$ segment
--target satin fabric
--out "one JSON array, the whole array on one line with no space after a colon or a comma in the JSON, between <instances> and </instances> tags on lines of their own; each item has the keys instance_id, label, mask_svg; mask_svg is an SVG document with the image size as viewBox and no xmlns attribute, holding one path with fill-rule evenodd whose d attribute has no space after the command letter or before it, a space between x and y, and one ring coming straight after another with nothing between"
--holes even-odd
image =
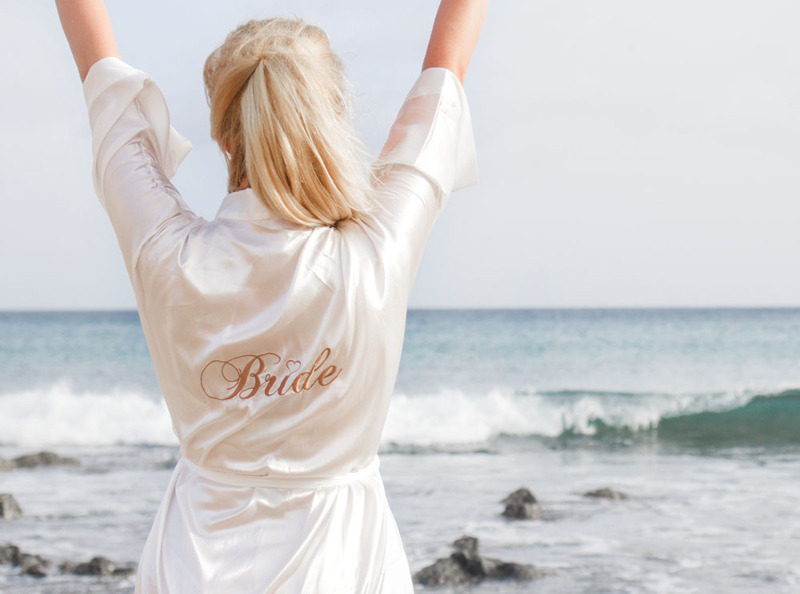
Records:
<instances>
[{"instance_id":1,"label":"satin fabric","mask_svg":"<svg viewBox=\"0 0 800 594\"><path fill-rule=\"evenodd\" d=\"M275 215L250 188L225 195L213 221L196 215L170 180L193 146L173 128L164 95L148 74L110 56L93 64L83 85L92 133L94 189L114 228L134 292L146 342L182 454L174 470L141 555L136 584L136 593L338 594L355 593L410 594L414 590L405 550L382 483L378 450L401 355L409 294L431 229L453 191L477 183L477 167L471 119L463 87L454 73L441 67L423 70L405 99L378 159L381 171L374 206L362 221L344 220L331 227L308 228Z\"/></svg>"}]
</instances>

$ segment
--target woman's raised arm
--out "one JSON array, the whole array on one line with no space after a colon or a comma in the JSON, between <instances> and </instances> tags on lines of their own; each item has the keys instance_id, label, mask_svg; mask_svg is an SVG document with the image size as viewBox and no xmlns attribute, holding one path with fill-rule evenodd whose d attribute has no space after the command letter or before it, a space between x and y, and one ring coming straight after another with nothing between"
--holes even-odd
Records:
<instances>
[{"instance_id":1,"label":"woman's raised arm","mask_svg":"<svg viewBox=\"0 0 800 594\"><path fill-rule=\"evenodd\" d=\"M478 42L487 10L488 0L441 0L434 24L426 55L423 62L423 69L434 67L442 67L451 70L459 79L463 85L465 76L473 53Z\"/></svg>"},{"instance_id":2,"label":"woman's raised arm","mask_svg":"<svg viewBox=\"0 0 800 594\"><path fill-rule=\"evenodd\" d=\"M60 20L78 68L81 81L83 82L91 66L100 59L111 56L120 58L109 16L103 0L56 0Z\"/></svg>"}]
</instances>

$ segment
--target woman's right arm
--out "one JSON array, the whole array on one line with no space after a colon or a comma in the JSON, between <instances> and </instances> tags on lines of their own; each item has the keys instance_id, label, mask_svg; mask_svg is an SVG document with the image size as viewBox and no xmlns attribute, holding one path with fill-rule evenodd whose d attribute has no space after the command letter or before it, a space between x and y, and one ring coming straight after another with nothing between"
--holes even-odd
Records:
<instances>
[{"instance_id":1,"label":"woman's right arm","mask_svg":"<svg viewBox=\"0 0 800 594\"><path fill-rule=\"evenodd\" d=\"M452 71L459 79L462 85L472 56L480 36L488 6L488 0L441 0L424 60L422 70L433 67L442 67Z\"/></svg>"},{"instance_id":2,"label":"woman's right arm","mask_svg":"<svg viewBox=\"0 0 800 594\"><path fill-rule=\"evenodd\" d=\"M81 81L84 81L91 66L101 59L110 56L120 58L109 16L103 0L56 0L56 4L64 32L66 36L78 68Z\"/></svg>"}]
</instances>

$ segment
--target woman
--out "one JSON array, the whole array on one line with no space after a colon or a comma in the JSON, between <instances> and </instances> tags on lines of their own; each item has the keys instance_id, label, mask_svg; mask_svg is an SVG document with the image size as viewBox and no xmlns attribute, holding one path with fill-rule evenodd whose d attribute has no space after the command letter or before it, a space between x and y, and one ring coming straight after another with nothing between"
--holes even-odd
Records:
<instances>
[{"instance_id":1,"label":"woman","mask_svg":"<svg viewBox=\"0 0 800 594\"><path fill-rule=\"evenodd\" d=\"M58 0L59 13L82 79L93 138L93 184L114 228L135 293L145 337L182 451L144 548L137 573L136 593L412 593L411 573L395 520L387 503L377 453L401 355L408 298L429 233L452 191L478 182L470 116L462 84L483 23L487 0L442 0L420 74L406 98L377 162L371 170L353 130L346 77L323 31L298 19L251 20L234 30L208 58L204 73L213 137L224 153L229 171L228 192L212 221L194 214L170 180L192 147L171 125L166 102L154 80L121 60L102 0Z\"/></svg>"}]
</instances>

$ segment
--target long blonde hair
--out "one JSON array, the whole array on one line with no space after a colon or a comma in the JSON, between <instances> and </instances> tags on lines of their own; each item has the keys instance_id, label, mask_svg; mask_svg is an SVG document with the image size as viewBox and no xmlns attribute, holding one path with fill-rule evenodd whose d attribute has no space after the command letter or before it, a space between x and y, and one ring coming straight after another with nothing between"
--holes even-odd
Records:
<instances>
[{"instance_id":1,"label":"long blonde hair","mask_svg":"<svg viewBox=\"0 0 800 594\"><path fill-rule=\"evenodd\" d=\"M356 218L372 204L374 174L369 165L369 155L355 132L352 119L353 92L339 57L332 51L328 37L321 28L305 23L300 17L248 20L229 33L223 43L208 56L203 71L206 96L210 109L211 135L222 151L228 167L228 192L236 191L245 175L255 193L272 211L293 222L312 227L323 225L333 226L341 219Z\"/></svg>"}]
</instances>

